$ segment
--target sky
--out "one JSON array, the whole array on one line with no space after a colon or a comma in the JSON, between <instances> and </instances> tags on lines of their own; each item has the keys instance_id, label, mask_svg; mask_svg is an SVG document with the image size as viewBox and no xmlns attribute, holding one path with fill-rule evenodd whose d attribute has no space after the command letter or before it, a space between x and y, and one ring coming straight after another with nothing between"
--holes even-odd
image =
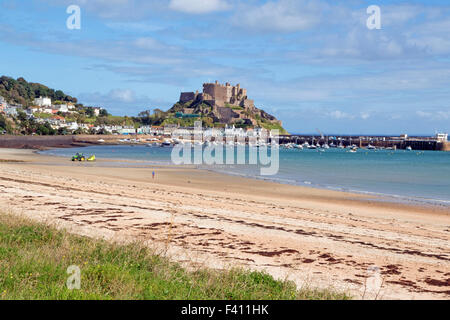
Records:
<instances>
[{"instance_id":1,"label":"sky","mask_svg":"<svg viewBox=\"0 0 450 320\"><path fill-rule=\"evenodd\" d=\"M180 91L201 91L203 82L229 82L247 88L249 98L255 100L256 106L276 116L290 133L314 133L320 131L326 134L433 134L437 131L450 133L450 3L446 0L411 1L380 0L146 0L0 0L0 74L41 83L76 97L84 104L103 107L115 115L137 115L140 111L158 108L166 110L179 100ZM81 29L68 29L66 22L71 15L66 11L71 4L80 6ZM366 9L372 4L380 8L381 29L369 29L366 24L371 15Z\"/></svg>"}]
</instances>

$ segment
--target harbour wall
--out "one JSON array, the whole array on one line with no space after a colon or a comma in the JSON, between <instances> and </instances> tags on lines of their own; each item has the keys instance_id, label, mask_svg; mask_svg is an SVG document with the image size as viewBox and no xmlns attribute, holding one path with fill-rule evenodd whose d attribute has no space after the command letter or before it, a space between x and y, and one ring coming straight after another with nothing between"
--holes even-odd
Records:
<instances>
[{"instance_id":1,"label":"harbour wall","mask_svg":"<svg viewBox=\"0 0 450 320\"><path fill-rule=\"evenodd\" d=\"M306 142L310 144L322 144L326 143L330 144L333 143L337 145L342 143L345 147L355 145L361 148L371 145L380 148L386 148L405 149L410 147L414 150L416 150L450 151L450 142L443 142L431 137L419 137L401 138L397 137L375 136L362 137L358 136L327 137L312 136L306 135L285 135L280 137L280 144L294 143L298 144L302 144Z\"/></svg>"}]
</instances>

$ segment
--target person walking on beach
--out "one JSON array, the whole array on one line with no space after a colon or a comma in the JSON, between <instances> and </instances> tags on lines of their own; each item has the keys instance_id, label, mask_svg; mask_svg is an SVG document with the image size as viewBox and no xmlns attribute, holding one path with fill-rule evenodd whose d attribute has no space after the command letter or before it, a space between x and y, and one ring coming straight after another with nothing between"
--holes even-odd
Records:
<instances>
[{"instance_id":1,"label":"person walking on beach","mask_svg":"<svg viewBox=\"0 0 450 320\"><path fill-rule=\"evenodd\" d=\"M153 171L152 173L152 177L154 180L155 176L155 171Z\"/></svg>"}]
</instances>

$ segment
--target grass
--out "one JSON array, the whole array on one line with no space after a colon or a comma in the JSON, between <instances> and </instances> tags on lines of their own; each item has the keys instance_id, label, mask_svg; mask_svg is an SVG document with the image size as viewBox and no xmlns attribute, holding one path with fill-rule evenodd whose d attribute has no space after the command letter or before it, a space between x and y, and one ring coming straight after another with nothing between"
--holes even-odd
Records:
<instances>
[{"instance_id":1,"label":"grass","mask_svg":"<svg viewBox=\"0 0 450 320\"><path fill-rule=\"evenodd\" d=\"M48 119L52 117L53 115L54 114L46 113L34 113L33 115L38 118L44 119Z\"/></svg>"},{"instance_id":2,"label":"grass","mask_svg":"<svg viewBox=\"0 0 450 320\"><path fill-rule=\"evenodd\" d=\"M0 214L0 299L7 299L173 299L223 299L228 300L255 299L348 299L348 295L330 290L297 289L292 282L275 280L268 274L237 269L223 270L212 270L203 268L195 271L188 271L161 255L157 255L148 248L138 243L122 245L75 235L23 218L7 214ZM75 265L81 269L81 289L70 290L65 286L68 278L67 267Z\"/></svg>"}]
</instances>

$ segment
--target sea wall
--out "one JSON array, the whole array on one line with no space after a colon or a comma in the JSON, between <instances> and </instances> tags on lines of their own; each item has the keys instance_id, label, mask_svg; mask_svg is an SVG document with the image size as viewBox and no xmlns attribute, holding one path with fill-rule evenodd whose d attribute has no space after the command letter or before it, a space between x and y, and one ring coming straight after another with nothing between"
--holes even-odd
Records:
<instances>
[{"instance_id":1,"label":"sea wall","mask_svg":"<svg viewBox=\"0 0 450 320\"><path fill-rule=\"evenodd\" d=\"M35 149L58 148L76 146L77 144L73 136L22 136L4 135L0 135L0 148L12 148Z\"/></svg>"},{"instance_id":2,"label":"sea wall","mask_svg":"<svg viewBox=\"0 0 450 320\"><path fill-rule=\"evenodd\" d=\"M445 151L449 151L450 153L450 142L444 142L442 145L442 149L440 150Z\"/></svg>"}]
</instances>

